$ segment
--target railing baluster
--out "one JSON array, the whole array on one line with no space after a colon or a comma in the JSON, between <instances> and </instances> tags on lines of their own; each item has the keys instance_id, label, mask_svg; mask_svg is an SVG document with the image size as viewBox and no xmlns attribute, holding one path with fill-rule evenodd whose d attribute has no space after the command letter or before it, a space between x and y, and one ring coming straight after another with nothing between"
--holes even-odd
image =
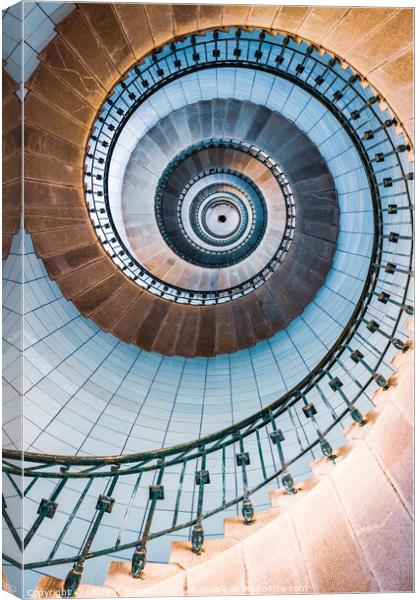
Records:
<instances>
[{"instance_id":1,"label":"railing baluster","mask_svg":"<svg viewBox=\"0 0 420 600\"><path fill-rule=\"evenodd\" d=\"M304 405L302 409L304 413L307 418L311 419L313 425L318 437L320 444L321 450L325 457L329 460L334 462L337 457L333 452L332 448L328 441L324 436L319 428L315 415L318 414L314 404L308 402L306 396L302 393L302 398Z\"/></svg>"},{"instance_id":2,"label":"railing baluster","mask_svg":"<svg viewBox=\"0 0 420 600\"><path fill-rule=\"evenodd\" d=\"M38 516L24 539L23 546L25 549L46 517L50 519L54 517L58 504L55 502L67 482L67 478L63 477L56 486L54 490L48 499L42 498L37 511ZM63 472L68 469L62 467Z\"/></svg>"},{"instance_id":3,"label":"railing baluster","mask_svg":"<svg viewBox=\"0 0 420 600\"><path fill-rule=\"evenodd\" d=\"M87 483L83 491L79 497L77 502L72 511L65 525L59 535L55 543L53 548L48 557L48 560L51 560L54 556L60 545L76 514L82 503L94 479L90 478Z\"/></svg>"},{"instance_id":4,"label":"railing baluster","mask_svg":"<svg viewBox=\"0 0 420 600\"><path fill-rule=\"evenodd\" d=\"M206 464L206 453L205 448L202 448L201 461L201 465L200 470L196 471L195 476L195 484L199 486L196 520L192 533L192 551L197 554L200 555L203 550L204 536L204 531L202 521L204 490L204 486L210 483L209 471L205 468Z\"/></svg>"},{"instance_id":5,"label":"railing baluster","mask_svg":"<svg viewBox=\"0 0 420 600\"><path fill-rule=\"evenodd\" d=\"M143 578L143 572L146 564L147 552L147 543L149 536L157 500L164 500L164 489L162 482L165 466L163 459L160 463L160 467L156 484L150 485L149 488L149 495L150 505L144 529L141 537L132 558L131 571L132 578Z\"/></svg>"},{"instance_id":6,"label":"railing baluster","mask_svg":"<svg viewBox=\"0 0 420 600\"><path fill-rule=\"evenodd\" d=\"M117 473L112 479L108 487L106 494L99 496L96 506L98 513L94 519L86 540L80 553L78 561L75 563L65 579L63 589L63 594L67 597L73 597L79 587L84 568L84 562L93 542L105 512L110 514L115 500L111 497L119 476ZM114 467L115 472L119 468L119 464Z\"/></svg>"},{"instance_id":7,"label":"railing baluster","mask_svg":"<svg viewBox=\"0 0 420 600\"><path fill-rule=\"evenodd\" d=\"M252 524L255 521L254 516L254 511L252 503L249 497L248 482L247 474L246 470L246 466L250 464L250 460L249 453L245 452L243 438L239 431L239 444L240 452L236 456L237 466L241 467L242 474L243 488L243 494L242 515L244 519L244 523L248 525Z\"/></svg>"},{"instance_id":8,"label":"railing baluster","mask_svg":"<svg viewBox=\"0 0 420 600\"><path fill-rule=\"evenodd\" d=\"M337 377L333 377L329 371L326 371L327 375L330 380L328 384L333 391L338 393L342 398L349 409L350 415L355 422L361 426L365 425L366 421L359 410L354 406L354 402L349 400L341 389L343 385L342 381Z\"/></svg>"},{"instance_id":9,"label":"railing baluster","mask_svg":"<svg viewBox=\"0 0 420 600\"><path fill-rule=\"evenodd\" d=\"M227 446L223 445L222 450L222 506L226 506L226 447Z\"/></svg>"},{"instance_id":10,"label":"railing baluster","mask_svg":"<svg viewBox=\"0 0 420 600\"><path fill-rule=\"evenodd\" d=\"M364 356L359 349L352 350L351 346L347 346L350 353L350 357L353 362L357 364L360 363L371 373L375 381L383 390L387 390L390 386L387 380L382 374L378 373L372 369L368 363L364 360Z\"/></svg>"},{"instance_id":11,"label":"railing baluster","mask_svg":"<svg viewBox=\"0 0 420 600\"><path fill-rule=\"evenodd\" d=\"M186 459L184 459L180 475L179 483L177 492L176 501L173 519L172 526L173 528L176 524L178 516L182 490L186 467L187 463Z\"/></svg>"},{"instance_id":12,"label":"railing baluster","mask_svg":"<svg viewBox=\"0 0 420 600\"><path fill-rule=\"evenodd\" d=\"M367 329L372 333L377 332L390 341L393 346L397 349L403 352L407 352L408 346L403 341L396 337L388 334L380 327L379 323L373 320L362 319L366 324Z\"/></svg>"},{"instance_id":13,"label":"railing baluster","mask_svg":"<svg viewBox=\"0 0 420 600\"><path fill-rule=\"evenodd\" d=\"M261 441L260 436L259 429L256 429L256 437L257 441L259 458L263 476L264 479L267 479L267 474L265 466L264 457L263 455Z\"/></svg>"},{"instance_id":14,"label":"railing baluster","mask_svg":"<svg viewBox=\"0 0 420 600\"><path fill-rule=\"evenodd\" d=\"M270 434L270 437L273 444L276 445L278 451L283 474L281 478L282 483L286 490L290 494L296 494L297 492L292 475L290 473L287 468L287 464L285 460L283 450L281 444L285 439L283 434L281 430L277 429L274 417L272 411L269 411L269 415L273 430Z\"/></svg>"},{"instance_id":15,"label":"railing baluster","mask_svg":"<svg viewBox=\"0 0 420 600\"><path fill-rule=\"evenodd\" d=\"M140 471L130 496L130 499L127 505L122 523L114 546L119 546L122 538L123 532L124 534L126 524L128 520L129 514L138 490L141 480L144 471Z\"/></svg>"}]
</instances>

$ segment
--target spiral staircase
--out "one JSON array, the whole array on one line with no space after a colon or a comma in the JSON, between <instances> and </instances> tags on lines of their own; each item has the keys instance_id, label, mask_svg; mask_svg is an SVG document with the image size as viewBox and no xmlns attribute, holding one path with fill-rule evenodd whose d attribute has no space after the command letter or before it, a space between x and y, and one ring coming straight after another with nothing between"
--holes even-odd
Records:
<instances>
[{"instance_id":1,"label":"spiral staircase","mask_svg":"<svg viewBox=\"0 0 420 600\"><path fill-rule=\"evenodd\" d=\"M55 35L38 54L39 63L25 82L24 229L19 230L21 217L20 146L21 120L18 84L3 70L3 255L5 420L3 461L4 573L13 591L33 597L193 595L371 591L409 591L413 589L413 427L412 106L407 100L411 86L412 10L206 5L79 4L55 26ZM16 425L22 414L21 392L26 393L23 435Z\"/></svg>"}]
</instances>

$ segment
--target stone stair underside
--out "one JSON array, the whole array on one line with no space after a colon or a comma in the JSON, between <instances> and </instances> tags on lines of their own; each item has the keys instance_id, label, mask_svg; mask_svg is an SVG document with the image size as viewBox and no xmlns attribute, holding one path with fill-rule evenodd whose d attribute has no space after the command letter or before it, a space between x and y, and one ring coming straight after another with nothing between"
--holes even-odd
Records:
<instances>
[{"instance_id":1,"label":"stone stair underside","mask_svg":"<svg viewBox=\"0 0 420 600\"><path fill-rule=\"evenodd\" d=\"M104 590L122 597L239 594L269 594L319 592L392 592L413 590L413 348L410 341L409 350L397 355L393 362L397 370L387 391L377 391L374 395L375 408L367 416L368 422L364 427L352 426L345 432L349 442L338 450L335 465L322 457L312 463L313 477L299 484L297 496L290 496L283 490L273 490L270 494L272 508L257 514L255 523L249 526L244 525L241 518L225 518L225 538L206 541L204 554L196 556L187 542L173 542L168 564L147 564L143 581L130 578L130 563L113 561L109 567ZM42 597L44 589L52 589L51 578L43 577L37 588L38 597ZM78 590L77 597L87 597L93 593L88 584ZM53 584L59 589L63 581L54 580Z\"/></svg>"}]
</instances>

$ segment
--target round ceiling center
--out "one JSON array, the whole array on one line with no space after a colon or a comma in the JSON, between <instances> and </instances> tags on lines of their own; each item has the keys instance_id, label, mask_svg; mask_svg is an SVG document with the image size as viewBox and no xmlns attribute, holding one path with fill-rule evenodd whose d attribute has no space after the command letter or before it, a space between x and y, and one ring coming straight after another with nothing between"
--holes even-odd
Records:
<instances>
[{"instance_id":1,"label":"round ceiling center","mask_svg":"<svg viewBox=\"0 0 420 600\"><path fill-rule=\"evenodd\" d=\"M220 201L221 202L214 203L209 206L205 214L205 220L208 230L215 235L222 237L226 237L231 235L236 231L240 224L241 218L238 208L230 202Z\"/></svg>"}]
</instances>

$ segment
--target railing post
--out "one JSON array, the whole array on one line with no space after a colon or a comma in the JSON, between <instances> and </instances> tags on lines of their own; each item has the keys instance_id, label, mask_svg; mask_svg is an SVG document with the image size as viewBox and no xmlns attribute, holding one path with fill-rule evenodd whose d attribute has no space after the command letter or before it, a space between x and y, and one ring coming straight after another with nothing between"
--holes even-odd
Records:
<instances>
[{"instance_id":1,"label":"railing post","mask_svg":"<svg viewBox=\"0 0 420 600\"><path fill-rule=\"evenodd\" d=\"M200 470L197 470L195 474L195 484L199 486L196 522L193 529L192 536L192 551L197 554L200 555L203 550L204 536L204 531L202 523L202 514L204 491L204 485L209 484L210 480L209 471L205 469L206 461L206 455L205 448L203 448L201 458L201 466Z\"/></svg>"},{"instance_id":2,"label":"railing post","mask_svg":"<svg viewBox=\"0 0 420 600\"><path fill-rule=\"evenodd\" d=\"M308 403L306 398L302 393L302 398L304 405L302 408L303 412L307 418L310 418L312 422L319 439L321 451L328 460L334 462L337 457L333 452L332 448L329 442L323 435L319 428L315 415L318 413L313 403Z\"/></svg>"},{"instance_id":3,"label":"railing post","mask_svg":"<svg viewBox=\"0 0 420 600\"><path fill-rule=\"evenodd\" d=\"M49 498L42 498L37 511L38 516L24 539L23 546L25 549L45 518L53 519L58 505L56 501L67 481L67 477L65 477L59 481ZM69 470L67 466L60 469L63 474Z\"/></svg>"},{"instance_id":4,"label":"railing post","mask_svg":"<svg viewBox=\"0 0 420 600\"><path fill-rule=\"evenodd\" d=\"M329 371L325 371L330 379L331 380L327 383L334 392L338 392L348 407L352 418L358 425L363 426L366 424L366 420L361 413L358 408L354 407L354 402L350 402L342 390L343 382L337 377L333 377Z\"/></svg>"},{"instance_id":5,"label":"railing post","mask_svg":"<svg viewBox=\"0 0 420 600\"><path fill-rule=\"evenodd\" d=\"M243 438L239 431L239 442L240 452L236 456L237 466L241 466L244 495L243 498L242 511L242 515L244 519L244 524L249 525L255 522L254 515L254 509L251 501L249 497L248 481L247 477L246 466L250 464L250 460L249 453L245 452Z\"/></svg>"},{"instance_id":6,"label":"railing post","mask_svg":"<svg viewBox=\"0 0 420 600\"><path fill-rule=\"evenodd\" d=\"M147 548L146 548L157 500L158 501L164 499L164 488L162 484L162 481L164 473L164 462L163 459L160 463L160 468L156 484L150 485L149 488L149 499L151 502L144 529L141 537L132 558L131 569L131 574L133 578L140 579L144 578L144 569L146 564L147 552Z\"/></svg>"},{"instance_id":7,"label":"railing post","mask_svg":"<svg viewBox=\"0 0 420 600\"><path fill-rule=\"evenodd\" d=\"M281 430L277 429L274 417L271 411L269 411L270 420L272 424L273 430L269 435L273 444L275 444L278 450L281 465L283 474L281 480L286 490L289 494L296 494L298 490L295 487L294 481L292 476L287 468L287 464L285 460L283 450L281 444L285 439L283 434Z\"/></svg>"},{"instance_id":8,"label":"railing post","mask_svg":"<svg viewBox=\"0 0 420 600\"><path fill-rule=\"evenodd\" d=\"M366 324L367 329L372 333L378 332L380 334L384 337L388 339L396 349L400 350L403 352L407 351L408 347L403 341L396 337L391 336L381 329L379 324L374 320L367 321L367 319L362 319Z\"/></svg>"},{"instance_id":9,"label":"railing post","mask_svg":"<svg viewBox=\"0 0 420 600\"><path fill-rule=\"evenodd\" d=\"M351 354L350 355L351 360L356 364L361 363L372 375L376 383L385 391L390 387L389 383L383 375L373 370L364 359L364 356L360 350L356 349L357 350L352 350L350 346L347 346Z\"/></svg>"},{"instance_id":10,"label":"railing post","mask_svg":"<svg viewBox=\"0 0 420 600\"><path fill-rule=\"evenodd\" d=\"M103 517L105 513L111 513L115 499L111 497L119 476L118 474L113 477L106 494L99 496L96 506L98 513L94 520L91 529L77 561L66 577L63 586L63 595L66 597L73 597L77 590L80 584L86 558L94 539ZM119 465L116 465L110 469L117 472Z\"/></svg>"}]
</instances>

